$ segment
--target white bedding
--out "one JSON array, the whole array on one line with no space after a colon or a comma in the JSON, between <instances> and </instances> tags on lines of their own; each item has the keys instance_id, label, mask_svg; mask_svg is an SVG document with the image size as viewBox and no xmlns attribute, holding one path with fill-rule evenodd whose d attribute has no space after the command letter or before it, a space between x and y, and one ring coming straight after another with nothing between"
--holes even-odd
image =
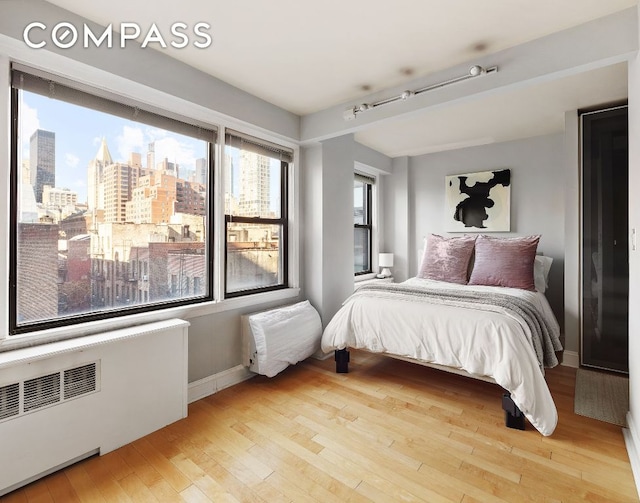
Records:
<instances>
[{"instance_id":1,"label":"white bedding","mask_svg":"<svg viewBox=\"0 0 640 503\"><path fill-rule=\"evenodd\" d=\"M324 330L321 344L324 352L351 347L401 356L464 370L471 374L490 377L511 394L512 399L534 427L545 436L551 435L557 424L557 411L547 385L538 359L530 341L531 331L523 319L516 314L501 308L468 308L420 299L411 300L393 297L383 291L357 292L346 301ZM539 292L499 287L460 285L415 278L402 283L409 286L436 285L447 290L472 289L481 292L496 292L523 297L536 305L552 326L554 340L559 337L559 327L546 298Z\"/></svg>"}]
</instances>

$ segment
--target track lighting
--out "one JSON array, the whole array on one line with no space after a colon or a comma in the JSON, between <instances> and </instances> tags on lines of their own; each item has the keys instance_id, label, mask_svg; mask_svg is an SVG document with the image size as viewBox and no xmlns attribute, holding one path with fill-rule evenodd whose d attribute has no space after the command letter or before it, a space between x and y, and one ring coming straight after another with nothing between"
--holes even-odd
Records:
<instances>
[{"instance_id":1,"label":"track lighting","mask_svg":"<svg viewBox=\"0 0 640 503\"><path fill-rule=\"evenodd\" d=\"M357 114L377 107L398 101L404 101L416 95L451 84L472 78L485 75L492 73L496 73L498 70L497 66L487 68L477 65L473 65L466 74L435 84L430 85L416 90L405 90L399 95L385 99L372 103L364 103L345 109L343 113L344 120L352 120L356 118Z\"/></svg>"}]
</instances>

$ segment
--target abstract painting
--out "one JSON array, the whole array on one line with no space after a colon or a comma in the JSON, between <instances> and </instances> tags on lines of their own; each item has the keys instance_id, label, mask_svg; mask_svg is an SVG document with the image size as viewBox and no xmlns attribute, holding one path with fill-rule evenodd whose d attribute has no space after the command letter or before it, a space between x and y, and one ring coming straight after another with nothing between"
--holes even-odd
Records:
<instances>
[{"instance_id":1,"label":"abstract painting","mask_svg":"<svg viewBox=\"0 0 640 503\"><path fill-rule=\"evenodd\" d=\"M446 193L445 202L445 231L450 232L467 232L471 231L488 232L503 232L510 231L510 194L511 182L509 169L445 176L445 189Z\"/></svg>"}]
</instances>

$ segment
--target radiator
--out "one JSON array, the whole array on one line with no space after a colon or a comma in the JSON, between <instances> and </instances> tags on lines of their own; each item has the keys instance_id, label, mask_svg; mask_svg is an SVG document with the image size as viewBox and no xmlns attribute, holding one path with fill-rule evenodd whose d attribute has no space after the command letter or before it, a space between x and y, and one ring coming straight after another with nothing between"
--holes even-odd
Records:
<instances>
[{"instance_id":1,"label":"radiator","mask_svg":"<svg viewBox=\"0 0 640 503\"><path fill-rule=\"evenodd\" d=\"M93 454L104 454L187 416L187 321L169 320L0 354L0 496L47 474Z\"/></svg>"},{"instance_id":2,"label":"radiator","mask_svg":"<svg viewBox=\"0 0 640 503\"><path fill-rule=\"evenodd\" d=\"M320 349L320 342L322 331L320 316L307 300L293 305L281 307L261 312L241 316L241 329L243 341L243 364L253 372L271 377L276 375L290 365L306 359Z\"/></svg>"}]
</instances>

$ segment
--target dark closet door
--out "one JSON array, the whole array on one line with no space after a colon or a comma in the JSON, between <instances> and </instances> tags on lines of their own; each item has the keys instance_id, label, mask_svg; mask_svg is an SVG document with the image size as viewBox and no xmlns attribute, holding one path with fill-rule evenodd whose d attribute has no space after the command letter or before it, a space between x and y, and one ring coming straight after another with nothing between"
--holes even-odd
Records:
<instances>
[{"instance_id":1,"label":"dark closet door","mask_svg":"<svg viewBox=\"0 0 640 503\"><path fill-rule=\"evenodd\" d=\"M582 151L583 181L582 300L581 365L628 373L628 287L629 281L628 258L628 131L627 106L581 114L583 147Z\"/></svg>"}]
</instances>

